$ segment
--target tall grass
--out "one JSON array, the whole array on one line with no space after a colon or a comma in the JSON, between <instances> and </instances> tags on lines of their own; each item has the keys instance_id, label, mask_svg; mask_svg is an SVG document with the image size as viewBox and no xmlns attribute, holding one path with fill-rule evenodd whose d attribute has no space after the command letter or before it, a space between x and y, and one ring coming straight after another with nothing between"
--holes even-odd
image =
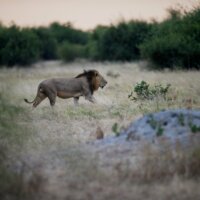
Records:
<instances>
[{"instance_id":1,"label":"tall grass","mask_svg":"<svg viewBox=\"0 0 200 200\"><path fill-rule=\"evenodd\" d=\"M199 180L200 176L200 149L199 147L200 137L191 138L191 141L189 142L189 146L184 146L177 142L176 145L172 147L166 140L160 140L161 148L155 148L155 145L150 144L146 144L140 149L142 153L142 157L138 158L138 165L140 170L136 170L132 172L132 178L136 181L143 182L160 182L171 181L175 177L179 177L180 179Z\"/></svg>"},{"instance_id":2,"label":"tall grass","mask_svg":"<svg viewBox=\"0 0 200 200\"><path fill-rule=\"evenodd\" d=\"M20 125L20 120L27 118L28 116L23 108L15 105L12 105L7 97L6 92L1 90L0 93L0 199L4 200L5 199L13 200L24 199L34 199L36 195L32 193L38 192L38 187L32 186L36 184L39 186L42 179L40 175L36 175L32 170L32 174L28 181L25 181L25 175L22 167L20 170L15 169L16 163L20 163L19 155L23 148L25 141L30 137L31 131L25 126Z\"/></svg>"},{"instance_id":3,"label":"tall grass","mask_svg":"<svg viewBox=\"0 0 200 200\"><path fill-rule=\"evenodd\" d=\"M167 199L199 199L199 154L199 149L196 143L189 149L178 148L172 151L163 145L163 150L159 151L153 147L144 146L136 152L137 144L126 142L115 145L112 142L101 146L101 141L94 142L97 126L101 127L105 137L109 139L112 134L113 140L118 135L118 131L143 114L169 108L184 108L188 106L192 108L199 108L200 102L199 96L200 92L199 86L200 82L198 71L167 71L163 72L140 70L137 63L93 63L80 61L62 65L58 62L38 63L35 68L27 69L1 69L0 80L2 85L12 85L11 89L3 90L0 86L1 94L1 131L2 145L0 177L1 199L94 199L98 200L113 199ZM51 77L74 77L84 69L96 69L105 76L108 84L105 88L94 93L97 103L93 104L80 97L79 107L74 107L72 99L63 100L58 98L54 110L50 108L48 99L44 100L36 109L32 110L30 105L24 103L23 98L34 98L38 83L42 80ZM154 99L140 101L129 101L128 96L135 85L143 80L152 85L159 83L165 86L167 82L171 84L167 100L160 99L157 103ZM26 161L21 170L15 170L16 162L21 162L21 157ZM109 70L114 74L119 73L119 77L110 75ZM34 135L29 131L34 129ZM16 156L22 151L22 156ZM48 179L47 183L44 178Z\"/></svg>"}]
</instances>

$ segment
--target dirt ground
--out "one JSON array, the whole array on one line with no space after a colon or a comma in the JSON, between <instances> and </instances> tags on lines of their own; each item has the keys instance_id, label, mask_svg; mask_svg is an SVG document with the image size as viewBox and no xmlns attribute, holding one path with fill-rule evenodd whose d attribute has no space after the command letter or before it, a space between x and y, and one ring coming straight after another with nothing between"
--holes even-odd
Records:
<instances>
[{"instance_id":1,"label":"dirt ground","mask_svg":"<svg viewBox=\"0 0 200 200\"><path fill-rule=\"evenodd\" d=\"M95 63L84 61L76 62L68 64L53 61L35 64L32 68L25 68L1 69L0 74L1 89L8 91L7 95L11 100L11 104L16 104L24 108L28 114L28 118L21 116L17 120L21 125L28 126L32 134L27 140L25 145L18 154L19 159L15 165L15 169L19 170L23 169L23 173L27 181L31 180L31 186L32 190L39 194L39 199L79 200L134 199L198 199L200 195L199 184L192 180L181 180L175 176L170 182L154 183L138 183L132 175L132 171L138 167L139 148L137 143L130 143L126 142L113 145L112 142L104 143L101 141L97 141L95 136L97 128L101 127L105 138L115 136L112 127L116 122L121 130L124 128L132 121L143 115L144 113L157 111L157 104L153 102L146 104L142 107L130 100L128 96L136 83L144 80L150 84L159 83L166 85L169 82L172 86L172 96L176 101L170 104L164 102L160 103L159 109L166 108L178 108L190 106L193 108L199 108L200 96L200 85L199 72L193 71L179 71L171 72L167 70L163 72L149 71L145 70L145 62L131 63ZM97 69L105 78L109 84L103 89L99 89L94 95L97 103L93 104L81 97L79 106L74 106L73 99L69 99L65 100L57 98L55 108L51 109L49 102L46 98L36 109L32 109L30 105L26 104L23 100L25 98L32 100L35 96L38 84L45 79L55 77L74 77L85 69Z\"/></svg>"}]
</instances>

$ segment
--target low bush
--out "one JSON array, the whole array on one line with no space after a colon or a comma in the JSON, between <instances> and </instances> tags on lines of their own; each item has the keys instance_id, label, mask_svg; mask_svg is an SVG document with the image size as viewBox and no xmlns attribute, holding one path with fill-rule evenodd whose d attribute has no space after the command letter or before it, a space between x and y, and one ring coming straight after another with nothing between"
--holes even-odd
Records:
<instances>
[{"instance_id":1,"label":"low bush","mask_svg":"<svg viewBox=\"0 0 200 200\"><path fill-rule=\"evenodd\" d=\"M141 81L139 84L138 82L134 88L134 92L136 93L136 97L134 96L133 95L133 91L128 97L132 100L136 100L134 101L141 100L152 100L156 98L161 98L166 99L166 96L168 92L171 85L169 84L165 85L167 86L162 86L161 84L157 84L153 86L151 86L146 82L145 81Z\"/></svg>"},{"instance_id":2,"label":"low bush","mask_svg":"<svg viewBox=\"0 0 200 200\"><path fill-rule=\"evenodd\" d=\"M76 44L71 44L67 42L66 42L64 43L60 46L60 47L58 51L59 56L63 61L68 62L74 61L77 58L81 58L85 57L86 51L86 47L82 45Z\"/></svg>"}]
</instances>

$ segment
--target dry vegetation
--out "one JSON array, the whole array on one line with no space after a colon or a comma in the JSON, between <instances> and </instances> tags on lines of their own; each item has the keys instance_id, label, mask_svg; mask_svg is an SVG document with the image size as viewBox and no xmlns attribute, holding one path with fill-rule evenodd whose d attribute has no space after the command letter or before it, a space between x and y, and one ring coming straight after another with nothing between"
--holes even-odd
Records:
<instances>
[{"instance_id":1,"label":"dry vegetation","mask_svg":"<svg viewBox=\"0 0 200 200\"><path fill-rule=\"evenodd\" d=\"M21 176L15 179L17 183L21 182L20 193L12 199L29 199L33 198L40 199L88 199L102 200L109 199L175 199L199 199L200 194L199 185L199 179L194 179L195 174L199 175L196 171L188 177L185 169L194 161L196 169L200 168L200 158L198 148L194 158L187 155L193 155L191 150L178 149L177 165L172 165L179 168L171 173L170 165L174 162L172 152L156 152L150 147L144 146L142 150L133 145L125 147L121 145L114 146L110 144L101 146L99 142L93 143L97 127L101 127L105 136L116 135L112 131L113 124L117 123L120 128L126 127L131 121L146 113L169 108L200 108L200 84L199 71L167 71L163 72L147 71L144 68L145 63L97 63L79 62L63 65L58 62L47 62L38 64L28 69L0 69L0 90L6 99L10 99L10 104L23 109L14 119L9 118L12 127L13 122L29 129L23 130L23 136L28 135L20 149L12 151L7 162L12 164L12 169ZM98 103L92 104L81 97L79 106L75 107L72 99L64 100L58 98L55 108L51 109L48 100L43 101L34 111L29 105L24 103L23 98L34 99L39 81L52 77L72 77L83 71L83 69L98 69L104 76L109 83L103 90L99 89L94 95ZM164 84L171 83L171 89L168 97L171 101L149 101L141 103L130 101L128 96L136 83L144 80L150 84L159 83ZM184 166L185 172L178 171L180 166ZM15 148L13 144L9 144L10 149ZM0 195L4 195L1 190ZM142 155L145 159L141 160Z\"/></svg>"}]
</instances>

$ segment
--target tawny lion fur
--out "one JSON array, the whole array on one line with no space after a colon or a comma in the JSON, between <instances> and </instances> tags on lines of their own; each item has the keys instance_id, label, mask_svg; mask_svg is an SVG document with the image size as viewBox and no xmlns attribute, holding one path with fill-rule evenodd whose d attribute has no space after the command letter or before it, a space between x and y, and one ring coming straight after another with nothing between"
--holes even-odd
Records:
<instances>
[{"instance_id":1,"label":"tawny lion fur","mask_svg":"<svg viewBox=\"0 0 200 200\"><path fill-rule=\"evenodd\" d=\"M85 99L89 100L89 101L94 103L95 101L94 97L93 96L94 91L98 90L99 87L103 88L107 83L107 82L100 73L96 70L88 70L90 71L85 71L74 78L69 79L63 78L58 78L48 79L41 82L38 87L37 94L34 100L30 102L26 99L23 100L27 103L33 104L34 108L38 106L47 96L48 98L51 106L55 106L56 98L57 96L64 99L70 98L74 98L74 103L77 104L80 96L85 96Z\"/></svg>"}]
</instances>

